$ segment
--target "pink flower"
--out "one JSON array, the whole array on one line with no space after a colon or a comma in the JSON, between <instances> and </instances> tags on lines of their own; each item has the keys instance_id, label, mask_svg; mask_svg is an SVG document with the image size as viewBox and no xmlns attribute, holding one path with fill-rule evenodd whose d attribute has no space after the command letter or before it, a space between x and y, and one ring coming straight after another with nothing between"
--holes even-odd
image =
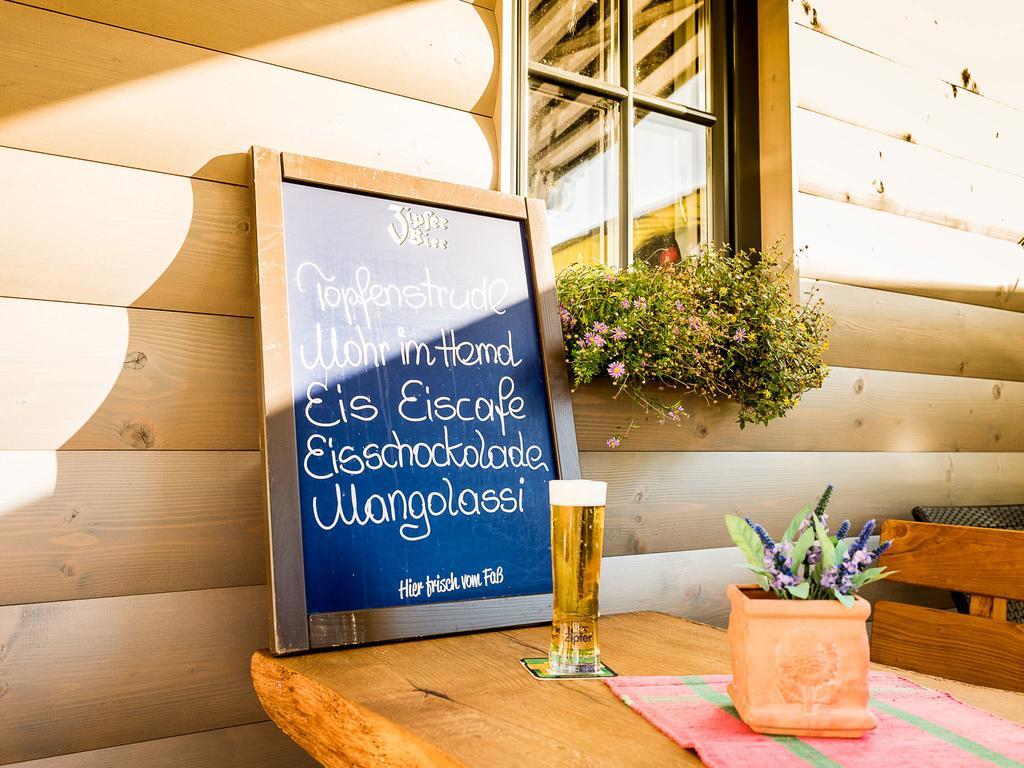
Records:
<instances>
[{"instance_id":1,"label":"pink flower","mask_svg":"<svg viewBox=\"0 0 1024 768\"><path fill-rule=\"evenodd\" d=\"M626 370L624 364L618 360L610 364L607 369L609 375L613 380L617 380L626 374Z\"/></svg>"},{"instance_id":2,"label":"pink flower","mask_svg":"<svg viewBox=\"0 0 1024 768\"><path fill-rule=\"evenodd\" d=\"M694 316L690 316L688 320L689 327L695 330L699 330L702 326L702 322L698 317Z\"/></svg>"},{"instance_id":3,"label":"pink flower","mask_svg":"<svg viewBox=\"0 0 1024 768\"><path fill-rule=\"evenodd\" d=\"M746 329L740 328L734 334L732 338L735 341L744 341L747 337L747 333Z\"/></svg>"},{"instance_id":4,"label":"pink flower","mask_svg":"<svg viewBox=\"0 0 1024 768\"><path fill-rule=\"evenodd\" d=\"M633 301L633 306L637 308L646 308L647 304L647 301L645 297L642 297Z\"/></svg>"},{"instance_id":5,"label":"pink flower","mask_svg":"<svg viewBox=\"0 0 1024 768\"><path fill-rule=\"evenodd\" d=\"M612 436L606 441L606 445L610 448L616 448L620 446L621 442L620 438L616 437L617 436Z\"/></svg>"},{"instance_id":6,"label":"pink flower","mask_svg":"<svg viewBox=\"0 0 1024 768\"><path fill-rule=\"evenodd\" d=\"M684 303L680 300L676 300L674 305L677 310L680 311L684 311L685 307Z\"/></svg>"},{"instance_id":7,"label":"pink flower","mask_svg":"<svg viewBox=\"0 0 1024 768\"><path fill-rule=\"evenodd\" d=\"M593 325L593 331L596 333L606 333L609 331L609 327L605 323L597 321Z\"/></svg>"},{"instance_id":8,"label":"pink flower","mask_svg":"<svg viewBox=\"0 0 1024 768\"><path fill-rule=\"evenodd\" d=\"M606 345L605 339L599 334L593 334L590 342L592 346L600 348Z\"/></svg>"},{"instance_id":9,"label":"pink flower","mask_svg":"<svg viewBox=\"0 0 1024 768\"><path fill-rule=\"evenodd\" d=\"M631 305L630 299L624 298L621 301L621 306L624 308L629 308Z\"/></svg>"},{"instance_id":10,"label":"pink flower","mask_svg":"<svg viewBox=\"0 0 1024 768\"><path fill-rule=\"evenodd\" d=\"M606 281L611 282L615 282L617 279L617 274L613 272L608 272L605 276Z\"/></svg>"},{"instance_id":11,"label":"pink flower","mask_svg":"<svg viewBox=\"0 0 1024 768\"><path fill-rule=\"evenodd\" d=\"M626 339L627 335L625 331L620 327L615 327L612 332L612 339L618 341Z\"/></svg>"}]
</instances>

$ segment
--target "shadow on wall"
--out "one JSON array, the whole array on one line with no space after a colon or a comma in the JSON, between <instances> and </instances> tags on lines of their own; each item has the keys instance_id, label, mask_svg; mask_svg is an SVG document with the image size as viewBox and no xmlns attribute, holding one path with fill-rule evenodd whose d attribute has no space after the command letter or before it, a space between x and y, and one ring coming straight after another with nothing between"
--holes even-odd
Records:
<instances>
[{"instance_id":1,"label":"shadow on wall","mask_svg":"<svg viewBox=\"0 0 1024 768\"><path fill-rule=\"evenodd\" d=\"M246 673L248 651L265 643L264 554L258 442L247 149L253 143L486 187L494 185L497 153L492 117L498 72L496 28L491 10L447 1L263 4L258 15L243 0L191 5L185 20L173 3L124 6L94 4L96 21L75 18L81 8L61 0L35 3L0 5L4 83L0 109L0 145L0 189L5 231L0 253L0 325L0 356L8 373L0 382L0 693L0 708L11 715L0 750L1 764L262 720ZM441 40L422 34L441 14L450 28Z\"/></svg>"},{"instance_id":2,"label":"shadow on wall","mask_svg":"<svg viewBox=\"0 0 1024 768\"><path fill-rule=\"evenodd\" d=\"M8 3L2 12L3 28L24 31L4 39L12 61L24 54L35 72L33 80L8 82L0 116L24 113L108 88L119 88L139 80L221 57L222 53L451 106L485 116L493 114L499 70L497 56L499 41L494 11L483 4L456 5L446 0L314 0L299 7L287 2L263 3L256 13L248 0L225 0L215 3L189 3L186 15L178 2L159 0L141 5L95 4L85 13L74 0L37 0L20 8ZM445 75L439 83L428 82L436 69ZM39 55L48 49L60 54L51 58ZM63 47L64 40L73 41L74 47ZM137 33L151 36L143 41Z\"/></svg>"},{"instance_id":3,"label":"shadow on wall","mask_svg":"<svg viewBox=\"0 0 1024 768\"><path fill-rule=\"evenodd\" d=\"M238 21L227 3L202 6L222 23L186 24L174 14L158 15L151 5L109 10L110 22L153 30L145 34L11 3L0 6L0 26L9 31L0 58L5 73L4 112L0 114L0 145L15 147L242 185L247 183L246 151L255 144L488 187L496 185L497 150L494 123L498 44L494 12L465 3L426 0L381 6L368 1L355 3L341 20L303 4L301 14L283 2L277 14L292 22L240 8L237 16L249 22L250 36L233 31ZM270 64L245 57L252 51L266 53ZM174 42L175 35L202 41L197 45ZM434 28L442 44L422 30ZM297 25L305 30L287 36ZM237 56L216 50L242 51Z\"/></svg>"}]
</instances>

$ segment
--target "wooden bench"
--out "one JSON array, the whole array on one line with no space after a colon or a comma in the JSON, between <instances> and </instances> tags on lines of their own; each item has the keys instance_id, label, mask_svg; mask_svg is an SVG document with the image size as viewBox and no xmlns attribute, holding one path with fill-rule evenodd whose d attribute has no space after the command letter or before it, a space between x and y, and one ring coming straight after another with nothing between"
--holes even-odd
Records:
<instances>
[{"instance_id":1,"label":"wooden bench","mask_svg":"<svg viewBox=\"0 0 1024 768\"><path fill-rule=\"evenodd\" d=\"M1024 692L1024 625L1006 623L1006 599L1024 600L1024 532L902 521L884 521L881 532L882 540L893 539L893 546L879 563L894 571L892 581L970 593L970 615L885 601L875 603L871 643L871 659L876 662L986 686Z\"/></svg>"}]
</instances>

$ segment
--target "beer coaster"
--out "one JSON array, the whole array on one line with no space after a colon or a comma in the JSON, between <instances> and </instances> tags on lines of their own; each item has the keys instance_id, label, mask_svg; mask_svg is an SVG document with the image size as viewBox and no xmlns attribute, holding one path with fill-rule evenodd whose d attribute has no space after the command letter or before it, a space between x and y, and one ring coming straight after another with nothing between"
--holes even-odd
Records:
<instances>
[{"instance_id":1,"label":"beer coaster","mask_svg":"<svg viewBox=\"0 0 1024 768\"><path fill-rule=\"evenodd\" d=\"M592 673L553 674L548 671L548 658L526 658L520 659L521 664L536 678L542 680L561 680L584 679L617 677L617 674L612 669L601 662L599 671Z\"/></svg>"}]
</instances>

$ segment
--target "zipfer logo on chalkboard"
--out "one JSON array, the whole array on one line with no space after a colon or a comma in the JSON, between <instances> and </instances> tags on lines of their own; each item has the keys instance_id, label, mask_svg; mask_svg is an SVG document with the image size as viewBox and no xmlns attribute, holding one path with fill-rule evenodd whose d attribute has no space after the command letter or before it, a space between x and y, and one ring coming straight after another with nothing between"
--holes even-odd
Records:
<instances>
[{"instance_id":1,"label":"zipfer logo on chalkboard","mask_svg":"<svg viewBox=\"0 0 1024 768\"><path fill-rule=\"evenodd\" d=\"M448 220L440 216L431 209L424 212L414 211L408 206L393 204L388 207L393 213L394 221L388 225L388 233L398 245L408 244L421 246L443 250L447 250L447 240L431 235L437 230L448 230Z\"/></svg>"}]
</instances>

